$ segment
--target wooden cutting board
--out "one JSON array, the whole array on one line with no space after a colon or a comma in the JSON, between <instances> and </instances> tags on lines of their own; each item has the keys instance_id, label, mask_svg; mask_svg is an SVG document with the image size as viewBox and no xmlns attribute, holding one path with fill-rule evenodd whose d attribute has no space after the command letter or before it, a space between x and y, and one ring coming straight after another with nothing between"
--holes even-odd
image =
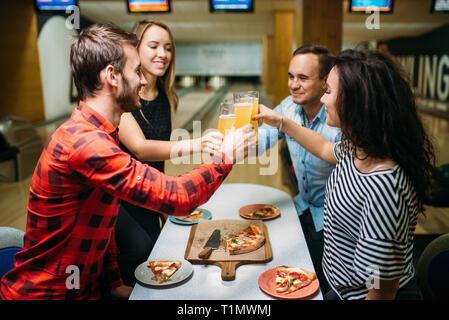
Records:
<instances>
[{"instance_id":1,"label":"wooden cutting board","mask_svg":"<svg viewBox=\"0 0 449 320\"><path fill-rule=\"evenodd\" d=\"M227 281L235 279L236 268L240 265L254 263L264 263L272 260L272 254L267 227L262 221L235 220L231 219L223 220L199 220L198 224L192 226L186 249L184 258L194 264L212 264L220 266L222 270L222 279ZM226 249L226 238L231 235L241 231L248 227L251 222L257 225L264 231L266 240L263 246L252 252L235 255L230 255ZM220 247L215 251L214 249L208 259L202 259L197 256L202 249L212 233L214 229L220 229L221 233Z\"/></svg>"}]
</instances>

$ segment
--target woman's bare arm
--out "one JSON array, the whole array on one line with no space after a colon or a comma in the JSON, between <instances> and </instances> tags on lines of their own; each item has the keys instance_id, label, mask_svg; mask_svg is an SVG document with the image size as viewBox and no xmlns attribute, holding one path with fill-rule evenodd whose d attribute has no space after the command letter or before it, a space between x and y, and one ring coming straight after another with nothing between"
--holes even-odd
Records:
<instances>
[{"instance_id":1,"label":"woman's bare arm","mask_svg":"<svg viewBox=\"0 0 449 320\"><path fill-rule=\"evenodd\" d=\"M262 121L267 124L274 127L279 128L281 123L281 117L282 119L282 132L283 132L292 138L305 149L315 156L329 163L335 164L337 161L334 154L334 149L335 143L329 141L316 132L308 128L302 127L302 126L287 118L283 117L278 113L268 108L263 105L259 105L261 112L252 119Z\"/></svg>"},{"instance_id":2,"label":"woman's bare arm","mask_svg":"<svg viewBox=\"0 0 449 320\"><path fill-rule=\"evenodd\" d=\"M146 139L140 127L134 118L131 113L124 113L121 118L119 129L119 136L120 142L134 154L139 161L162 161L170 159L172 155L172 149L176 147L177 154L174 156L183 156L199 152L213 153L217 150L221 144L223 137L219 132L212 132L203 136L202 138L177 141L171 141L149 140Z\"/></svg>"}]
</instances>

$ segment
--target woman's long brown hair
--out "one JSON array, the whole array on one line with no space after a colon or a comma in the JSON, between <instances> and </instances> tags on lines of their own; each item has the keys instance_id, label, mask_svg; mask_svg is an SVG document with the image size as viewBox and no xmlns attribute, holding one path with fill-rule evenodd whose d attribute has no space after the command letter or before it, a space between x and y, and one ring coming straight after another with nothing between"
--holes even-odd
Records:
<instances>
[{"instance_id":1,"label":"woman's long brown hair","mask_svg":"<svg viewBox=\"0 0 449 320\"><path fill-rule=\"evenodd\" d=\"M168 26L162 22L150 20L143 20L137 22L134 26L132 32L137 36L138 40L137 49L139 49L140 44L144 34L151 26L158 26L162 28L168 32L172 46L172 58L170 64L168 68L163 76L157 78L157 84L164 90L166 94L170 104L172 120L177 109L179 100L177 95L174 89L175 73L175 64L176 52L174 40L173 36Z\"/></svg>"},{"instance_id":2,"label":"woman's long brown hair","mask_svg":"<svg viewBox=\"0 0 449 320\"><path fill-rule=\"evenodd\" d=\"M337 108L341 123L342 139L349 143L354 150L360 149L364 151L368 157L384 159L389 158L401 166L410 179L418 198L419 211L423 212L423 201L430 183L435 163L434 149L418 115L413 93L408 82L397 65L388 57L376 52L347 50L342 52L335 58L334 63L339 79L339 90L337 102Z\"/></svg>"}]
</instances>

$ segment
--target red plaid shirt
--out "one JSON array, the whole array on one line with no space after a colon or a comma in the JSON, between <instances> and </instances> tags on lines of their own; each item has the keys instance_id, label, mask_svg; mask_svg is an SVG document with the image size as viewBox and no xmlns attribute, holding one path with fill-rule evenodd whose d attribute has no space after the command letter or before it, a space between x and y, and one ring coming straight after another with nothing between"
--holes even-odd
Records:
<instances>
[{"instance_id":1,"label":"red plaid shirt","mask_svg":"<svg viewBox=\"0 0 449 320\"><path fill-rule=\"evenodd\" d=\"M206 202L223 181L233 166L226 163L225 154L218 154L188 173L178 177L171 177L133 159L118 147L118 131L108 121L84 103L73 111L70 119L58 128L48 141L36 167L30 189L27 223L23 250L15 255L15 267L1 279L0 296L4 299L89 299L101 298L102 289L110 290L123 284L117 264L117 250L114 238L114 227L117 217L120 199L154 210L171 215L187 215L199 205ZM79 290L76 278L79 270Z\"/></svg>"}]
</instances>

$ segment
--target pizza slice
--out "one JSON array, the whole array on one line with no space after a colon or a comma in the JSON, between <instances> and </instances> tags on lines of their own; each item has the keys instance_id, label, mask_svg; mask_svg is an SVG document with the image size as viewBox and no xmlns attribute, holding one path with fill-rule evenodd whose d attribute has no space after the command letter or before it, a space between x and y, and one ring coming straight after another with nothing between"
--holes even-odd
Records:
<instances>
[{"instance_id":1,"label":"pizza slice","mask_svg":"<svg viewBox=\"0 0 449 320\"><path fill-rule=\"evenodd\" d=\"M276 268L276 277L275 282L276 292L283 294L288 294L298 290L307 286L316 278L315 274L299 268L294 267L280 266Z\"/></svg>"},{"instance_id":2,"label":"pizza slice","mask_svg":"<svg viewBox=\"0 0 449 320\"><path fill-rule=\"evenodd\" d=\"M255 224L251 223L248 227L240 232L229 236L226 240L227 245L227 249L230 255L234 255L238 254L247 253L256 250L265 244L265 236L263 232L260 227Z\"/></svg>"},{"instance_id":3,"label":"pizza slice","mask_svg":"<svg viewBox=\"0 0 449 320\"><path fill-rule=\"evenodd\" d=\"M264 207L257 210L249 214L250 217L259 218L268 218L276 215L279 214L280 210L277 208L271 205L264 205Z\"/></svg>"},{"instance_id":4,"label":"pizza slice","mask_svg":"<svg viewBox=\"0 0 449 320\"><path fill-rule=\"evenodd\" d=\"M188 222L192 222L196 220L197 219L202 216L205 211L204 209L202 210L196 210L194 211L190 214L186 216L180 216L176 217L176 219Z\"/></svg>"},{"instance_id":5,"label":"pizza slice","mask_svg":"<svg viewBox=\"0 0 449 320\"><path fill-rule=\"evenodd\" d=\"M174 261L150 261L149 260L148 265L152 270L154 275L151 279L156 281L159 283L163 283L171 280L171 276L179 269L182 263L180 262L182 261Z\"/></svg>"}]
</instances>

